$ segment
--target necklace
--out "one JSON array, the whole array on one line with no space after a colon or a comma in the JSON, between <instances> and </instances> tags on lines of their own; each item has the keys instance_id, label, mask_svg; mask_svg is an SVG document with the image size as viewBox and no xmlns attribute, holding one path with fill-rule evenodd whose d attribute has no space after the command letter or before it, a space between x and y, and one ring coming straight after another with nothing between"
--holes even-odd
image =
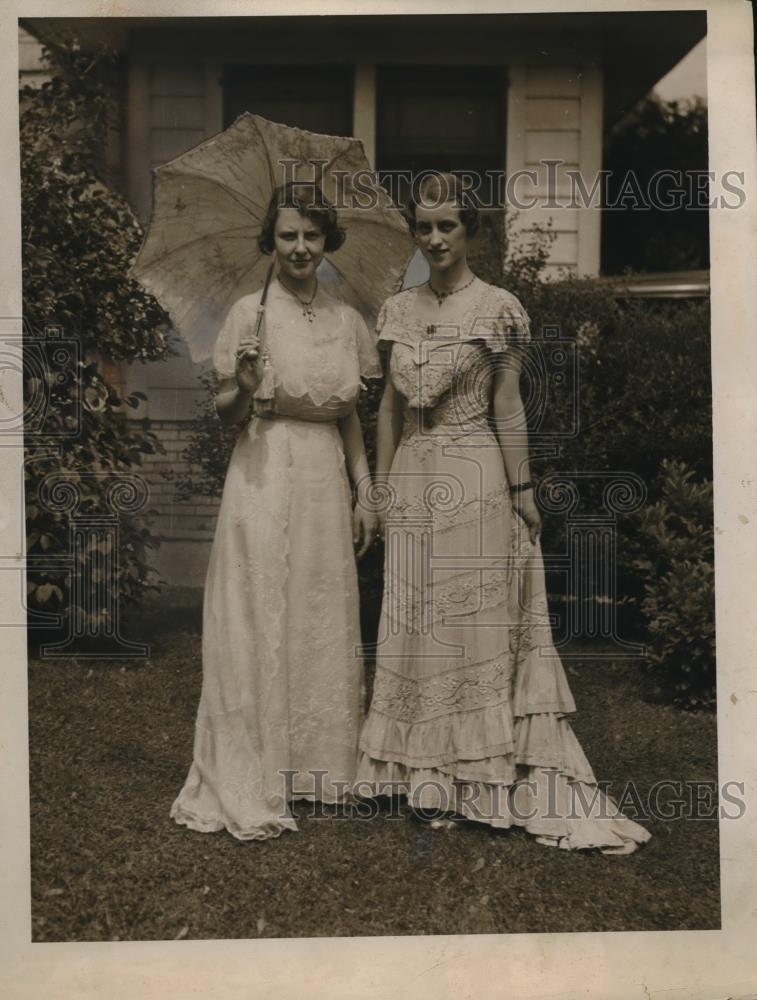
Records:
<instances>
[{"instance_id":1,"label":"necklace","mask_svg":"<svg viewBox=\"0 0 757 1000\"><path fill-rule=\"evenodd\" d=\"M437 291L431 284L430 278L427 284L429 288L436 298L439 306L441 306L445 299L467 288L472 284L476 277L474 274L465 284L464 284L449 291L441 292Z\"/></svg>"},{"instance_id":2,"label":"necklace","mask_svg":"<svg viewBox=\"0 0 757 1000\"><path fill-rule=\"evenodd\" d=\"M312 305L318 291L318 284L317 279L314 292L309 300L305 300L278 277L278 281L283 288L299 302L302 307L302 314L308 321L312 323L316 315Z\"/></svg>"}]
</instances>

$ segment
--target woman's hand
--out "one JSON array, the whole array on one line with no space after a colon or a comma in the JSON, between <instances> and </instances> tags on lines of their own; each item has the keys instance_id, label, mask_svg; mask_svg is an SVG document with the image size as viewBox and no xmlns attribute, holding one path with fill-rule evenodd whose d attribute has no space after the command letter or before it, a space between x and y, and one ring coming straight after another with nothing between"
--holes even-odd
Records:
<instances>
[{"instance_id":1,"label":"woman's hand","mask_svg":"<svg viewBox=\"0 0 757 1000\"><path fill-rule=\"evenodd\" d=\"M358 502L353 511L353 541L357 548L356 555L358 559L363 556L375 539L379 525L379 521L377 515L371 511L366 509Z\"/></svg>"},{"instance_id":2,"label":"woman's hand","mask_svg":"<svg viewBox=\"0 0 757 1000\"><path fill-rule=\"evenodd\" d=\"M261 380L257 370L257 364L259 352L259 339L255 336L249 333L241 340L236 355L236 367L235 372L237 383L240 389L249 394L254 393Z\"/></svg>"},{"instance_id":3,"label":"woman's hand","mask_svg":"<svg viewBox=\"0 0 757 1000\"><path fill-rule=\"evenodd\" d=\"M521 494L517 495L514 504L514 508L524 521L528 527L530 540L532 544L536 544L541 532L542 527L540 514L535 502L532 489Z\"/></svg>"}]
</instances>

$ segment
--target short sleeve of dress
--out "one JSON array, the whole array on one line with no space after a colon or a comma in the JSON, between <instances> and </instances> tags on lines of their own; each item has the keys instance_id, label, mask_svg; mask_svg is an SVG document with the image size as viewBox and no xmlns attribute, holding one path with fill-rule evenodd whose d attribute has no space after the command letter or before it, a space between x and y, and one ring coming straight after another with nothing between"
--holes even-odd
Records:
<instances>
[{"instance_id":1,"label":"short sleeve of dress","mask_svg":"<svg viewBox=\"0 0 757 1000\"><path fill-rule=\"evenodd\" d=\"M399 342L414 346L420 333L426 329L425 325L419 327L415 314L415 297L417 293L416 287L398 293L384 301L377 318L376 329L378 348L390 349L393 342Z\"/></svg>"},{"instance_id":2,"label":"short sleeve of dress","mask_svg":"<svg viewBox=\"0 0 757 1000\"><path fill-rule=\"evenodd\" d=\"M380 378L383 373L374 337L371 333L363 318L359 313L355 312L356 334L356 340L360 377L365 378Z\"/></svg>"},{"instance_id":3,"label":"short sleeve of dress","mask_svg":"<svg viewBox=\"0 0 757 1000\"><path fill-rule=\"evenodd\" d=\"M214 369L219 378L226 378L231 377L235 374L236 366L236 352L244 332L249 330L251 313L247 296L237 300L228 311L215 344L212 357Z\"/></svg>"},{"instance_id":4,"label":"short sleeve of dress","mask_svg":"<svg viewBox=\"0 0 757 1000\"><path fill-rule=\"evenodd\" d=\"M503 289L492 286L492 297L486 311L490 315L477 317L472 333L472 338L482 340L492 353L504 353L509 347L517 344L524 345L530 343L530 320L524 308L516 296Z\"/></svg>"},{"instance_id":5,"label":"short sleeve of dress","mask_svg":"<svg viewBox=\"0 0 757 1000\"><path fill-rule=\"evenodd\" d=\"M375 328L376 340L377 344L381 349L390 346L387 340L391 339L386 336L386 330L389 311L389 300L385 300L380 309L377 319Z\"/></svg>"},{"instance_id":6,"label":"short sleeve of dress","mask_svg":"<svg viewBox=\"0 0 757 1000\"><path fill-rule=\"evenodd\" d=\"M527 345L531 342L530 320L526 311L518 299L509 293L509 303L502 317L506 340L509 345Z\"/></svg>"}]
</instances>

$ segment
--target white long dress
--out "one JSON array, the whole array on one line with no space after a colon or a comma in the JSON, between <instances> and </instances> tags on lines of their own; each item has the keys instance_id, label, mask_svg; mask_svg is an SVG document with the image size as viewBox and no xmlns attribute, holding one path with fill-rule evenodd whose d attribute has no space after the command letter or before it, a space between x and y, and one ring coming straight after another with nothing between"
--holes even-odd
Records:
<instances>
[{"instance_id":1,"label":"white long dress","mask_svg":"<svg viewBox=\"0 0 757 1000\"><path fill-rule=\"evenodd\" d=\"M476 279L467 290L440 305L426 285L402 292L387 301L379 318L380 339L392 344L389 376L403 400L403 430L388 479L392 499L386 522L384 590L372 702L360 741L357 793L366 796L398 791L420 808L449 810L498 828L522 826L542 843L568 849L597 847L608 853L629 853L650 838L648 832L621 812L599 786L568 719L576 707L551 634L540 545L531 546L523 521L513 513L501 450L489 424L495 369L512 342L526 343L530 337L528 316L512 294Z\"/></svg>"},{"instance_id":2,"label":"white long dress","mask_svg":"<svg viewBox=\"0 0 757 1000\"><path fill-rule=\"evenodd\" d=\"M313 303L314 319L309 323L296 299L274 281L267 300L265 345L270 353L276 384L272 415L254 417L239 435L228 468L205 587L202 646L203 678L191 769L170 813L176 821L202 833L225 829L239 839L263 839L297 828L287 803L300 795L335 802L354 781L358 734L362 715L363 666L360 650L358 587L352 538L350 490L338 421L354 409L362 377L376 377L382 373L373 341L360 315L319 288ZM215 348L214 365L220 377L233 375L236 349L245 330L255 323L260 293L240 299L230 311Z\"/></svg>"}]
</instances>

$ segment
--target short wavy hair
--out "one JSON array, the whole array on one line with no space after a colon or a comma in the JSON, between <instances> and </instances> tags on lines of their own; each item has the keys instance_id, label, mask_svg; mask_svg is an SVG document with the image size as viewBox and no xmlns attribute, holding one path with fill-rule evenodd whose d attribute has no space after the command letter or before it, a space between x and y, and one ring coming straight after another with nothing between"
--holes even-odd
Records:
<instances>
[{"instance_id":1,"label":"short wavy hair","mask_svg":"<svg viewBox=\"0 0 757 1000\"><path fill-rule=\"evenodd\" d=\"M425 202L437 205L452 203L458 208L461 221L465 228L468 237L474 236L478 230L480 209L479 201L472 187L453 174L444 172L431 172L413 180L409 199L405 207L404 214L410 229L414 235L416 228L416 208L419 203Z\"/></svg>"},{"instance_id":2,"label":"short wavy hair","mask_svg":"<svg viewBox=\"0 0 757 1000\"><path fill-rule=\"evenodd\" d=\"M326 200L319 186L313 182L290 182L275 189L269 202L258 239L258 246L264 254L270 255L274 249L274 232L279 210L283 208L294 208L303 216L318 224L325 237L325 252L333 252L343 245L347 233L339 226L335 208Z\"/></svg>"}]
</instances>

